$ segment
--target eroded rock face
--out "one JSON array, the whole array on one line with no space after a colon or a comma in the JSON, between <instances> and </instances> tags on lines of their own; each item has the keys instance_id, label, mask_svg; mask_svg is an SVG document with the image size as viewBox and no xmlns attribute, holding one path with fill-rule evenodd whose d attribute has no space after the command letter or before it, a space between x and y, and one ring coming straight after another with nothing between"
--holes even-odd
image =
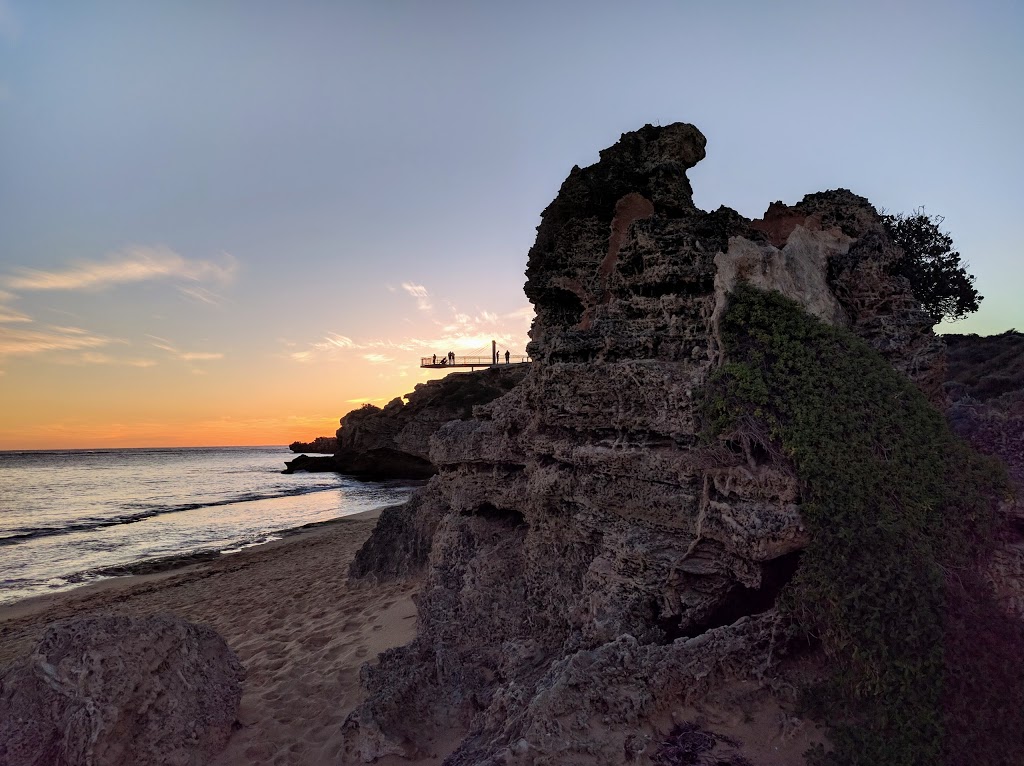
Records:
<instances>
[{"instance_id":1,"label":"eroded rock face","mask_svg":"<svg viewBox=\"0 0 1024 766\"><path fill-rule=\"evenodd\" d=\"M331 437L321 436L308 443L297 441L290 444L289 449L293 452L308 452L320 454L334 454L337 449L337 441L336 437Z\"/></svg>"},{"instance_id":2,"label":"eroded rock face","mask_svg":"<svg viewBox=\"0 0 1024 766\"><path fill-rule=\"evenodd\" d=\"M473 372L451 374L442 379L417 384L412 393L394 399L382 408L367 404L342 417L333 457L311 457L304 455L286 463L285 474L300 471L346 473L369 479L389 479L393 478L426 479L437 472L429 457L430 438L447 421L471 418L474 406L488 403L514 387L525 377L528 365L508 365Z\"/></svg>"},{"instance_id":3,"label":"eroded rock face","mask_svg":"<svg viewBox=\"0 0 1024 766\"><path fill-rule=\"evenodd\" d=\"M29 656L9 668L0 679L0 763L9 766L127 766L137 764L166 764L170 766L201 766L224 748L232 730L242 692L243 670L235 654L215 631L171 617L136 618L114 616L71 619L52 624Z\"/></svg>"},{"instance_id":4,"label":"eroded rock face","mask_svg":"<svg viewBox=\"0 0 1024 766\"><path fill-rule=\"evenodd\" d=\"M445 764L648 764L664 732L651 722L663 711L710 684L764 670L771 664L774 597L793 572L807 537L800 519L798 486L789 463L743 439L709 448L701 443L695 392L722 358L715 327L728 289L740 278L794 297L824 320L849 326L924 386L934 385L942 350L904 281L888 275L886 265L895 255L872 205L845 190L811 195L792 208L774 204L770 232L726 208L709 213L694 208L685 172L703 157L705 139L693 125L678 124L626 134L590 168L574 168L544 215L528 260L526 292L537 310L529 349L534 362L523 384L476 411L474 419L444 424L432 440L430 458L439 472L412 505L386 513L352 572L356 577L388 577L426 570L419 601L419 633L412 645L383 654L379 667L364 669L369 698L345 724L352 758L420 751L431 728L462 724L468 736Z\"/></svg>"}]
</instances>

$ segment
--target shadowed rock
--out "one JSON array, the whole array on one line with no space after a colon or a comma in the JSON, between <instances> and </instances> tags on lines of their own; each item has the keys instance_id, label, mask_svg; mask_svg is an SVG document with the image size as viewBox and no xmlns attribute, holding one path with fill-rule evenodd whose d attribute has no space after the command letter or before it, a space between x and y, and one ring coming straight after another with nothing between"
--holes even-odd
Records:
<instances>
[{"instance_id":1,"label":"shadowed rock","mask_svg":"<svg viewBox=\"0 0 1024 766\"><path fill-rule=\"evenodd\" d=\"M424 479L434 475L437 470L429 458L430 439L441 426L449 421L471 418L474 407L485 404L506 393L524 378L529 365L511 365L472 372L450 374L444 378L416 385L412 393L394 399L382 408L367 404L346 414L337 433L337 450L332 457L312 457L304 455L286 463L285 474L300 471L332 471L354 475L366 479Z\"/></svg>"},{"instance_id":2,"label":"shadowed rock","mask_svg":"<svg viewBox=\"0 0 1024 766\"><path fill-rule=\"evenodd\" d=\"M244 672L235 654L214 630L170 617L137 618L111 616L79 618L56 622L49 627L31 654L6 670L0 678L0 764L7 766L133 766L137 764L164 764L176 766L199 766L207 763L228 743L241 697Z\"/></svg>"},{"instance_id":3,"label":"shadowed rock","mask_svg":"<svg viewBox=\"0 0 1024 766\"><path fill-rule=\"evenodd\" d=\"M363 671L369 699L345 723L351 759L423 752L429 732L462 726L467 736L445 764L650 763L664 734L651 722L673 705L686 705L731 679L760 678L776 659L774 598L792 575L808 538L800 516L800 487L789 462L749 435L709 447L700 443L701 417L694 394L723 359L717 324L729 291L739 280L784 293L826 321L850 328L926 389L941 382L941 346L904 280L888 275L887 265L896 254L869 202L843 189L809 196L792 208L775 204L769 232L727 208L708 213L694 207L686 171L704 157L705 137L692 125L677 124L627 133L590 168L573 168L542 220L528 259L526 293L536 308L529 351L534 361L524 381L505 395L474 410L474 418L443 424L431 441L430 460L439 472L407 507L386 513L351 569L356 578L385 578L424 571L417 639Z\"/></svg>"}]
</instances>

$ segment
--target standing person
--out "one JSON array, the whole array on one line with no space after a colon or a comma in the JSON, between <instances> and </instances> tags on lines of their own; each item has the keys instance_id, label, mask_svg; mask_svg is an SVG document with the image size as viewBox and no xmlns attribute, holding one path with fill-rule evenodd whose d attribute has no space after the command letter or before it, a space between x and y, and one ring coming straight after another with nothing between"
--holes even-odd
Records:
<instances>
[{"instance_id":1,"label":"standing person","mask_svg":"<svg viewBox=\"0 0 1024 766\"><path fill-rule=\"evenodd\" d=\"M505 355L505 362L507 366L510 362L510 354L509 350L506 350Z\"/></svg>"},{"instance_id":2,"label":"standing person","mask_svg":"<svg viewBox=\"0 0 1024 766\"><path fill-rule=\"evenodd\" d=\"M432 358L432 364L435 364L436 366L437 360L437 356L435 353Z\"/></svg>"},{"instance_id":3,"label":"standing person","mask_svg":"<svg viewBox=\"0 0 1024 766\"><path fill-rule=\"evenodd\" d=\"M449 360L451 364L454 364L455 360L455 355L454 351L450 351L448 355L449 356Z\"/></svg>"}]
</instances>

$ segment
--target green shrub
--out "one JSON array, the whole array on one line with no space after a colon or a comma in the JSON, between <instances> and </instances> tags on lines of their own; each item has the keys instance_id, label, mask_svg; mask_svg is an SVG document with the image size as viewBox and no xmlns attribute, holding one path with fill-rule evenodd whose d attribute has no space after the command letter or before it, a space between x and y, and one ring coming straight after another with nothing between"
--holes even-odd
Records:
<instances>
[{"instance_id":1,"label":"green shrub","mask_svg":"<svg viewBox=\"0 0 1024 766\"><path fill-rule=\"evenodd\" d=\"M780 606L805 633L821 642L834 673L827 684L807 692L808 699L831 726L832 752L812 754L811 761L832 766L916 766L961 763L952 732L975 731L981 723L971 720L993 688L976 688L977 702L949 704L948 693L970 694L963 674L1004 664L1004 654L1024 645L1024 638L1014 633L996 651L998 655L976 662L965 655L975 650L959 635L972 623L961 618L965 604L995 618L995 606L976 570L991 545L994 501L1007 486L1000 464L976 454L951 433L942 415L878 353L848 331L821 323L783 296L740 286L732 296L720 328L727 362L712 375L703 395L703 410L711 437L728 437L752 417L793 462L802 486L802 516L812 539ZM999 723L1008 738L1024 733L1024 719L1018 710L1016 732L1009 721ZM1019 700L1024 676L1003 691ZM971 759L971 764L1003 762ZM992 682L1007 685L1005 676Z\"/></svg>"}]
</instances>

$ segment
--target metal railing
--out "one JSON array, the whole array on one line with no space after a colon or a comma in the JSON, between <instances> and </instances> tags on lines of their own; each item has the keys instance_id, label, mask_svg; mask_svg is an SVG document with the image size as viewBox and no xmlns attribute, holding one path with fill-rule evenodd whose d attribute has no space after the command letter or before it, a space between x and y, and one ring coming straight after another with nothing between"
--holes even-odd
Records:
<instances>
[{"instance_id":1,"label":"metal railing","mask_svg":"<svg viewBox=\"0 0 1024 766\"><path fill-rule=\"evenodd\" d=\"M453 361L446 356L421 357L420 367L433 368L462 367L482 367L529 363L533 360L527 355L510 355L507 363L503 352L498 357L497 363L491 356L455 356Z\"/></svg>"}]
</instances>

